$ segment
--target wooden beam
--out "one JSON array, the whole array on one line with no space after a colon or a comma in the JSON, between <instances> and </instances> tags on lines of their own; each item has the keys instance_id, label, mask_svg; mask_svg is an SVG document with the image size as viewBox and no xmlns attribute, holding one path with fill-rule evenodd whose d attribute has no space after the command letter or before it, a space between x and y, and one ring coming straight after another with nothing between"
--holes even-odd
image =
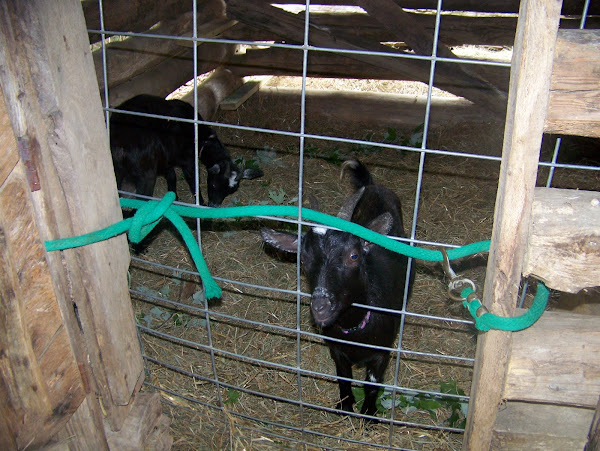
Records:
<instances>
[{"instance_id":1,"label":"wooden beam","mask_svg":"<svg viewBox=\"0 0 600 451\"><path fill-rule=\"evenodd\" d=\"M341 55L318 52L309 52L307 70L307 77L373 79L418 81L422 72L428 70L428 62L418 61L419 71L401 74L385 68L377 69L353 59ZM232 71L241 76L258 75L291 76L300 76L302 72L302 54L296 50L280 48L268 48L266 49L247 49L245 53L236 54L229 61L227 65ZM486 69L486 78L492 81L497 86L508 89L509 73L509 67L491 66Z\"/></svg>"},{"instance_id":2,"label":"wooden beam","mask_svg":"<svg viewBox=\"0 0 600 451\"><path fill-rule=\"evenodd\" d=\"M502 159L490 251L482 303L493 313L502 316L512 316L518 294L531 217L531 211L544 123L547 109L554 50L562 0L522 0L520 9L511 74L508 109L505 130ZM489 448L498 408L501 401L511 339L511 332L491 330L478 336L470 406L465 433L464 446L467 450L481 450Z\"/></svg>"},{"instance_id":3,"label":"wooden beam","mask_svg":"<svg viewBox=\"0 0 600 451\"><path fill-rule=\"evenodd\" d=\"M503 398L509 400L574 406L595 409L600 391L600 316L583 315L561 312L545 312L539 320L531 327L514 334L509 360ZM517 314L524 312L517 309Z\"/></svg>"},{"instance_id":4,"label":"wooden beam","mask_svg":"<svg viewBox=\"0 0 600 451\"><path fill-rule=\"evenodd\" d=\"M115 106L139 94L148 93L165 97L190 80L194 78L193 55L193 50L186 49L184 53L177 57L165 59L161 63L149 70L136 76L122 84L112 87L109 91L109 105ZM227 44L207 43L199 47L197 75L206 73L226 63L233 54L236 46ZM101 93L102 99L105 94Z\"/></svg>"},{"instance_id":5,"label":"wooden beam","mask_svg":"<svg viewBox=\"0 0 600 451\"><path fill-rule=\"evenodd\" d=\"M512 46L514 42L517 18L505 16L496 17L457 14L444 14L440 28L440 40L450 46L471 45L494 46ZM310 22L321 28L328 28L334 36L341 35L352 35L365 39L381 42L394 42L399 38L367 14L343 11L331 12L310 12ZM239 23L223 33L224 38L235 40L262 41L270 41L280 39L275 33L250 27L242 23ZM435 22L435 15L407 12L415 23L419 23L433 37ZM580 19L569 17L563 17L560 23L560 28L571 29L580 27ZM585 25L589 28L596 28L600 27L600 20L594 16L589 18ZM299 12L298 17L304 18L304 14Z\"/></svg>"},{"instance_id":6,"label":"wooden beam","mask_svg":"<svg viewBox=\"0 0 600 451\"><path fill-rule=\"evenodd\" d=\"M545 127L546 132L551 133L596 137L600 137L600 78L598 74L600 66L600 30L560 30L557 41L551 87L549 109Z\"/></svg>"},{"instance_id":7,"label":"wooden beam","mask_svg":"<svg viewBox=\"0 0 600 451\"><path fill-rule=\"evenodd\" d=\"M111 42L105 46L106 58L106 72L109 87L115 86L128 80L152 67L156 66L167 58L177 57L184 52L177 40L159 38L129 37L121 41ZM168 35L179 36L191 30L193 24L192 13L187 13L179 17L161 22L162 23L150 32L157 35ZM102 47L93 51L94 65L100 90L104 89L104 68Z\"/></svg>"},{"instance_id":8,"label":"wooden beam","mask_svg":"<svg viewBox=\"0 0 600 451\"><path fill-rule=\"evenodd\" d=\"M524 276L532 275L544 281L549 288L575 293L584 288L600 285L600 192L577 190L565 190L553 188L536 188L532 210L532 218L523 271Z\"/></svg>"},{"instance_id":9,"label":"wooden beam","mask_svg":"<svg viewBox=\"0 0 600 451\"><path fill-rule=\"evenodd\" d=\"M243 80L229 70L223 67L219 67L206 79L197 87L198 111L203 119L210 120L213 118L221 101L237 89L242 86ZM191 90L180 99L194 105L194 92Z\"/></svg>"},{"instance_id":10,"label":"wooden beam","mask_svg":"<svg viewBox=\"0 0 600 451\"><path fill-rule=\"evenodd\" d=\"M424 23L414 20L414 16L405 11L392 0L358 0L359 5L370 15L395 35L397 39L406 43L417 55L431 56L434 47L433 34L425 27ZM503 117L506 110L507 94L477 74L477 66L472 67L451 63L438 62L435 67L434 84L456 82L463 83L468 86L457 88L452 92L487 107L499 117ZM437 41L436 53L437 57L452 58L458 58L441 39Z\"/></svg>"},{"instance_id":11,"label":"wooden beam","mask_svg":"<svg viewBox=\"0 0 600 451\"><path fill-rule=\"evenodd\" d=\"M443 11L462 11L508 13L519 13L520 0L492 0L483 2L479 0L443 0ZM435 10L437 7L437 0L396 0L396 3L404 8L413 9L424 9ZM585 0L565 0L562 9L562 14L576 15L582 13L585 2ZM600 4L591 1L589 14L600 14ZM318 4L323 5L340 5L339 0L319 0ZM278 0L277 3L284 4L294 4L303 3L296 0ZM343 5L356 5L359 3L355 0L345 0ZM266 2L271 0L261 0Z\"/></svg>"},{"instance_id":12,"label":"wooden beam","mask_svg":"<svg viewBox=\"0 0 600 451\"><path fill-rule=\"evenodd\" d=\"M69 338L62 324L59 308L32 209L27 181L22 163L19 163L0 187L0 355L0 384L3 394L0 414L5 420L9 435L0 439L4 446L13 441L18 449L42 446L68 421L71 414L77 410L85 395L80 373L70 345ZM0 97L0 116L5 116L4 101ZM11 129L12 147L17 148Z\"/></svg>"},{"instance_id":13,"label":"wooden beam","mask_svg":"<svg viewBox=\"0 0 600 451\"><path fill-rule=\"evenodd\" d=\"M507 402L498 413L498 419L494 432L491 449L498 450L582 450L586 442L586 437L593 414L593 410L564 406L536 404L515 402Z\"/></svg>"},{"instance_id":14,"label":"wooden beam","mask_svg":"<svg viewBox=\"0 0 600 451\"><path fill-rule=\"evenodd\" d=\"M105 30L132 32L144 32L160 21L174 18L193 10L193 0L170 0L151 2L144 2L125 0L102 0L103 16ZM83 9L87 28L100 30L100 14L98 0L82 0L81 5ZM215 8L221 2L217 1L203 1L198 3L200 13L206 15L210 12L209 7ZM101 36L95 33L90 33L90 42L94 43L100 40Z\"/></svg>"},{"instance_id":15,"label":"wooden beam","mask_svg":"<svg viewBox=\"0 0 600 451\"><path fill-rule=\"evenodd\" d=\"M252 26L269 30L292 42L304 42L304 22L295 15L285 12L269 5L257 2L243 2L239 0L227 0L227 15ZM503 114L504 105L499 101L498 93L480 81L473 78L468 79L474 83L463 85L467 87L456 86L456 76L450 79L442 73L437 75L435 85L440 88L467 98L486 107L496 114ZM310 30L310 44L331 48L343 48L352 50L389 52L390 48L374 42L347 36L334 36L328 31L312 26ZM394 71L410 78L417 75L419 80L429 83L429 70L422 71L422 63L415 60L355 54L347 54L348 57L379 67ZM466 76L464 74L460 77L464 81Z\"/></svg>"},{"instance_id":16,"label":"wooden beam","mask_svg":"<svg viewBox=\"0 0 600 451\"><path fill-rule=\"evenodd\" d=\"M31 201L42 241L78 235L103 228L122 219L108 142L80 0L37 0L25 2L12 0L1 3L0 24L0 78L21 156L25 160ZM79 366L96 398L101 400L108 419L113 428L119 428L127 413L132 394L138 390L143 377L143 366L127 284L129 253L125 236L121 236L77 249L46 254L62 317ZM95 181L90 184L90 173Z\"/></svg>"},{"instance_id":17,"label":"wooden beam","mask_svg":"<svg viewBox=\"0 0 600 451\"><path fill-rule=\"evenodd\" d=\"M236 110L248 99L255 93L257 92L260 86L260 81L248 81L241 86L236 90L220 102L219 107L224 110Z\"/></svg>"}]
</instances>

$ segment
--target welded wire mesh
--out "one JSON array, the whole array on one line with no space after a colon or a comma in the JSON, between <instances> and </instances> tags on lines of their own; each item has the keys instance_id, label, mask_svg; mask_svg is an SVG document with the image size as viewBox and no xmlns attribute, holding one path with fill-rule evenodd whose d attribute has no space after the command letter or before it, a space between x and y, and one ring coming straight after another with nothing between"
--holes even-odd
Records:
<instances>
[{"instance_id":1,"label":"welded wire mesh","mask_svg":"<svg viewBox=\"0 0 600 451\"><path fill-rule=\"evenodd\" d=\"M239 305L239 314L224 311L221 304L210 304L205 298L189 304L175 300L164 293L132 287L132 297L141 303L162 308L167 314L160 319L170 324L185 315L201 322L201 326L184 330L173 327L163 328L147 321L138 312L139 330L148 372L146 387L158 390L174 412L188 412L199 423L221 423L223 428L201 429L204 433L225 436L226 446L273 447L344 449L357 448L416 449L459 446L462 429L458 423L439 421L427 406L427 401L465 416L456 409L468 402L469 397L462 392L431 388L432 384L412 384L411 367L416 360L431 366L453 364L469 369L474 362L474 345L466 353L458 355L415 345L414 340L407 346L407 323L431 330L459 328L474 344L472 322L467 316L454 312L443 315L413 308L409 302L407 285L401 310L385 311L401 317L399 337L394 347L389 349L393 356L387 372L389 377L380 387L393 405L381 416L376 435L372 431L356 434L356 423L350 423L351 432L341 430L334 399L325 403L313 393L322 381L328 382L327 396L337 395L335 371L315 364L314 355L325 355L314 350L324 337L307 322L306 311L309 296L303 289L299 257L293 270L293 289L265 284L260 280L238 280L213 274L220 284L229 287L222 302L227 303L229 293L236 293L253 303L270 297L289 299L286 319L262 320L246 314L252 307ZM257 218L294 226L300 241L305 225L301 213L307 180L305 166L308 159L307 142L316 140L331 145L362 147L418 156L411 211L404 212L412 218L407 242L413 245L457 247L467 242L419 235L421 208L429 199L423 200L428 159L441 156L459 164L466 160L478 160L499 166L500 156L432 146L430 120L433 91L438 63L502 67L509 67L511 63L487 60L439 57L436 52L441 24L444 20L442 0L437 1L437 9L428 11L435 17L431 54L425 56L406 51L380 52L318 47L311 44L310 0L305 5L304 42L297 44L202 37L198 35L197 0L193 2L193 33L190 37L157 35L150 32L136 33L104 29L103 2L99 0L101 30L88 30L101 35L104 75L104 104L107 122L116 105L110 105L105 42L113 35L185 41L193 44L193 104L196 117L198 112L198 47L205 42L288 49L297 52L302 61L299 128L294 131L214 121L189 121L195 124L196 158L198 162L198 124L210 125L219 132L232 131L270 136L283 136L297 141L297 176L295 190L299 212L299 219ZM420 143L389 142L306 132L307 75L309 55L316 52L344 55L353 54L428 61L430 66L422 133ZM231 325L237 334L256 332L252 339L270 345L272 337L288 344L289 356L263 349L259 355L228 345L229 338L222 339L224 324ZM171 262L132 256L132 265L179 280L192 279L198 274ZM557 139L550 161L540 161L540 168L548 168L545 185L552 186L555 171L599 171L598 165L559 163L561 140ZM260 376L269 379L264 385L250 383L249 376L258 367L264 370ZM262 390L276 379L283 379L289 390ZM196 227L199 244L203 249L212 244L200 240L203 225L198 220ZM258 408L246 408L239 398L257 399ZM450 434L455 442L435 442L431 434L447 439ZM196 166L196 190L201 189L200 169ZM588 0L580 23L583 29L589 4ZM247 368L236 373L228 365ZM358 386L363 381L357 376L352 380ZM412 434L409 440L401 440L405 434ZM316 411L322 423L313 419Z\"/></svg>"}]
</instances>

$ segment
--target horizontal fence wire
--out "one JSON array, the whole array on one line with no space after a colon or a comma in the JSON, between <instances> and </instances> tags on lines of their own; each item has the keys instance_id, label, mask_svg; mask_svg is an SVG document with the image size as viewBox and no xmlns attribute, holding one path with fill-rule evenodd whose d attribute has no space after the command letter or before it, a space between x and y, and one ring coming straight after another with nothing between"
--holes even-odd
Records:
<instances>
[{"instance_id":1,"label":"horizontal fence wire","mask_svg":"<svg viewBox=\"0 0 600 451\"><path fill-rule=\"evenodd\" d=\"M300 181L297 198L302 199L302 173L306 140L318 140L329 143L363 146L417 154L420 159L411 234L406 238L390 237L415 245L454 248L458 244L417 239L416 234L426 158L433 155L500 163L502 157L467 152L433 148L428 146L429 116L436 64L441 62L471 66L511 67L509 62L441 57L436 54L435 45L431 55L321 47L308 44L310 11L306 11L304 44L295 44L197 37L196 0L194 0L194 34L190 37L119 31L105 29L103 17L103 1L99 0L100 29L87 29L101 36L104 89L104 111L107 119L113 112L193 123L197 137L199 124L221 129L284 136L298 139L300 150ZM138 324L140 336L150 337L191 349L210 354L213 376L206 376L162 360L151 354L150 349L142 349L147 371L154 365L189 379L212 385L216 388L216 402L206 402L195 397L146 380L146 386L161 393L163 400L174 409L188 410L211 421L215 418L186 404L177 403L177 399L220 413L225 424L230 416L243 420L235 426L261 437L258 443L262 446L280 449L282 442L292 443L305 449L308 445L328 449L344 449L352 445L382 449L411 450L393 444L394 427L406 427L446 433L463 433L461 428L398 419L393 408L391 418L378 418L381 422L390 426L388 442L375 443L317 431L305 424L304 414L307 409L328 413L345 413L333 408L313 403L304 398L302 378L313 378L336 382L337 375L311 369L302 365L302 343L321 343L325 336L302 329L300 322L300 308L307 308L311 295L300 290L300 272L297 266L296 282L298 289L292 290L224 278L217 274L214 278L242 294L255 292L276 293L296 298L297 321L295 327L266 323L220 312L217 306L211 307L205 302L203 307L186 304L131 288L131 296L138 301L205 319L207 323L208 345ZM106 42L111 36L177 40L194 44L211 43L289 49L303 53L302 87L301 92L302 124L299 132L295 132L205 120L190 120L122 110L110 105L107 71ZM304 129L306 89L307 56L309 52L370 56L428 61L431 67L425 119L423 144L416 146L306 133ZM393 348L363 345L373 349L390 351L395 358L393 384L374 384L385 390L390 390L394 397L405 395L468 402L470 397L460 395L399 385L399 370L403 359L418 358L428 362L447 363L472 367L474 358L408 349L403 344L404 325L407 320L424 321L442 327L456 328L460 332L473 325L471 320L412 312L407 307L407 292L401 310L381 309L359 304L353 306L401 316L402 322L398 346ZM214 345L210 325L216 322L224 322L288 337L296 340L296 366L250 356ZM221 378L215 361L220 358L226 358L297 376L298 396L280 396L248 388ZM297 407L301 418L299 426L269 420L229 409L221 396L223 388ZM198 277L198 272L177 268L164 263L132 256L132 264L159 271L167 277L180 278L184 275ZM550 168L545 186L551 186L555 169L594 171L600 170L598 166L563 163L558 162L560 138L556 144L551 162L540 161L538 166ZM298 225L299 236L301 227L313 225L310 221L264 216L255 218ZM440 21L443 17L441 0L439 0L435 16L434 43L438 41ZM197 52L194 52L194 108L197 112ZM317 439L325 439L344 443L336 446L323 446ZM340 378L361 385L363 380ZM583 29L586 16L585 11L580 25ZM349 341L329 339L343 344ZM196 155L198 155L198 144L196 138ZM198 240L201 234L198 222ZM199 176L196 172L197 190ZM585 10L590 6L587 0ZM354 412L355 417L363 416Z\"/></svg>"}]
</instances>

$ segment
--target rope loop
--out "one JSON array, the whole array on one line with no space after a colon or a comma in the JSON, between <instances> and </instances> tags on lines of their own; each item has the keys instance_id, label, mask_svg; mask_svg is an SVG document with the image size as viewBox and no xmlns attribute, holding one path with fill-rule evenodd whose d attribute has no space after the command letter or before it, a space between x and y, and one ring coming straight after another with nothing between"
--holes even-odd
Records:
<instances>
[{"instance_id":1,"label":"rope loop","mask_svg":"<svg viewBox=\"0 0 600 451\"><path fill-rule=\"evenodd\" d=\"M538 281L536 294L533 301L532 305L528 311L519 316L513 317L503 317L490 313L477 297L473 296L474 292L470 286L462 290L461 295L464 299L463 306L468 309L475 322L475 326L478 330L485 331L492 329L507 331L519 331L527 328L534 324L541 316L545 310L549 294L548 288L540 281Z\"/></svg>"},{"instance_id":2,"label":"rope loop","mask_svg":"<svg viewBox=\"0 0 600 451\"><path fill-rule=\"evenodd\" d=\"M130 241L137 244L143 240L156 226L173 203L176 197L174 192L167 192L165 196L159 201L152 200L145 202L143 206L136 211L131 224L128 235Z\"/></svg>"}]
</instances>

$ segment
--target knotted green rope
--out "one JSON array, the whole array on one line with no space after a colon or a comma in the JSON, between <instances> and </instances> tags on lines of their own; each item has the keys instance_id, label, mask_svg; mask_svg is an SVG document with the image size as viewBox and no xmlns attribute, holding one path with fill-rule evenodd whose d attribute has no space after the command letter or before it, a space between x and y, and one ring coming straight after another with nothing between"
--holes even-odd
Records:
<instances>
[{"instance_id":1,"label":"knotted green rope","mask_svg":"<svg viewBox=\"0 0 600 451\"><path fill-rule=\"evenodd\" d=\"M170 220L180 233L189 250L202 281L207 299L217 298L221 297L221 290L212 277L196 241L192 233L182 217L206 219L231 218L250 216L278 216L296 218L300 216L304 219L343 230L395 252L417 259L429 261L442 261L443 257L440 251L414 247L387 237L357 224L310 209L291 206L255 206L229 207L214 209L199 208L192 206L173 205L175 194L169 191L160 201L121 198L120 203L123 208L132 208L137 210L134 216L97 231L75 237L46 241L46 251L52 251L69 249L108 239L128 231L130 242L138 243L151 232L163 216ZM490 241L487 240L448 250L448 258L455 259L489 250ZM511 318L501 318L507 321Z\"/></svg>"}]
</instances>

